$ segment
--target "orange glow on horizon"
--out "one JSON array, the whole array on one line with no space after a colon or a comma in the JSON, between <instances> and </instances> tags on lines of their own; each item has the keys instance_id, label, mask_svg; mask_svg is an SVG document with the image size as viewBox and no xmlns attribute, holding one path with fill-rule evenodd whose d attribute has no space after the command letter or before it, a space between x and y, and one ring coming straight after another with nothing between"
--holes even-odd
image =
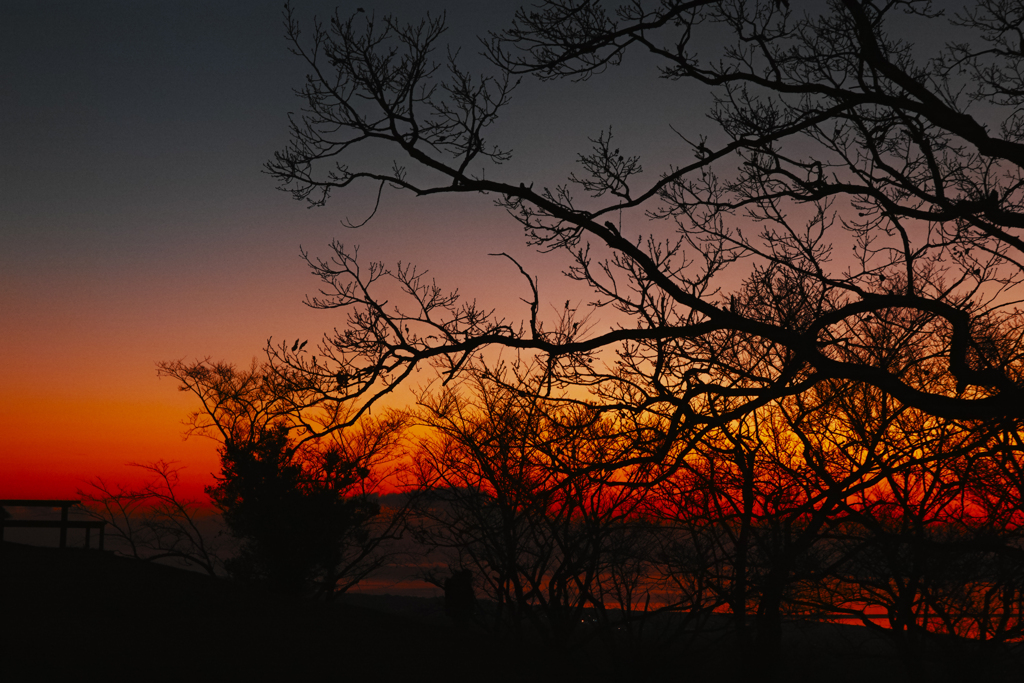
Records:
<instances>
[{"instance_id":1,"label":"orange glow on horizon","mask_svg":"<svg viewBox=\"0 0 1024 683\"><path fill-rule=\"evenodd\" d=\"M85 488L89 480L99 477L108 481L131 486L143 482L142 472L124 465L133 462L178 461L183 467L180 493L186 497L207 500L202 488L213 482L212 475L218 465L215 442L197 436L183 441L182 408L171 403L118 401L98 399L68 399L34 396L13 398L9 395L0 395L0 498L75 498L78 488Z\"/></svg>"}]
</instances>

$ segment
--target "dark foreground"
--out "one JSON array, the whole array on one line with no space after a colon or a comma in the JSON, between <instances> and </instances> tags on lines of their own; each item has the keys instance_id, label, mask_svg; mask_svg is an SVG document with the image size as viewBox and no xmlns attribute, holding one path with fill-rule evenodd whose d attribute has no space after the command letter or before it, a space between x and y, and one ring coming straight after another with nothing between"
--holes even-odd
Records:
<instances>
[{"instance_id":1,"label":"dark foreground","mask_svg":"<svg viewBox=\"0 0 1024 683\"><path fill-rule=\"evenodd\" d=\"M151 680L236 680L251 676L260 680L507 681L602 681L606 680L741 681L726 638L628 661L598 640L572 655L550 656L536 648L504 646L477 632L462 633L446 623L435 600L356 595L340 604L328 605L270 596L188 571L130 560L95 551L53 549L6 543L0 561L0 632L5 672L26 671L20 680L45 680L57 675L97 674ZM884 640L862 628L793 623L787 632L784 670L779 677L789 681L906 681L909 676ZM962 662L929 662L924 680L1022 681L1024 672L1018 660L1006 653Z\"/></svg>"}]
</instances>

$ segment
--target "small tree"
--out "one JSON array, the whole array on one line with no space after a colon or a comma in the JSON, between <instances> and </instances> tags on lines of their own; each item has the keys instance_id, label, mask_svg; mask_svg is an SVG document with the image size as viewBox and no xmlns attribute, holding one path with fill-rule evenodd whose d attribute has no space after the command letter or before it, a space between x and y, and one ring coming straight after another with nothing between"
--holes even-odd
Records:
<instances>
[{"instance_id":1,"label":"small tree","mask_svg":"<svg viewBox=\"0 0 1024 683\"><path fill-rule=\"evenodd\" d=\"M206 489L216 507L221 510L230 533L242 543L238 555L224 563L229 573L237 578L265 583L272 591L288 593L312 592L327 596L347 590L387 561L386 543L401 534L405 512L383 515L375 496L395 457L406 419L396 412L377 419L367 417L344 431L337 426L345 421L340 406L315 406L296 378L256 363L243 372L230 365L205 361L161 363L159 373L179 380L182 390L190 391L201 399L204 408L189 415L190 432L212 437L220 443L221 468L217 484Z\"/></svg>"},{"instance_id":2,"label":"small tree","mask_svg":"<svg viewBox=\"0 0 1024 683\"><path fill-rule=\"evenodd\" d=\"M257 440L239 443L228 441L221 449L222 468L218 484L207 489L212 501L222 511L230 532L242 541L240 553L226 563L229 572L238 578L264 580L274 592L301 593L312 583L331 593L340 577L338 566L344 563L349 547L360 547L369 541L368 522L380 512L379 504L365 495L347 495L369 471L353 463L343 462L335 449L322 454L292 445L284 425L275 425L259 434ZM313 465L322 461L327 468L318 470Z\"/></svg>"}]
</instances>

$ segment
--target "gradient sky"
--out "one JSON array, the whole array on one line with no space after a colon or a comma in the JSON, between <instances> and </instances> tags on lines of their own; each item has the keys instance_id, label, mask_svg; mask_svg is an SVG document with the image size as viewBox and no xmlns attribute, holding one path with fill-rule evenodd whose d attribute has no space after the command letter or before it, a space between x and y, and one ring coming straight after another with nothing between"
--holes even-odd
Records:
<instances>
[{"instance_id":1,"label":"gradient sky","mask_svg":"<svg viewBox=\"0 0 1024 683\"><path fill-rule=\"evenodd\" d=\"M387 261L416 261L441 281L521 317L525 285L511 266L485 255L504 250L517 255L542 274L541 293L559 301L561 260L531 254L515 224L483 197L415 199L391 193L375 221L355 234L338 225L342 218L362 219L372 199L352 193L318 210L307 210L261 173L262 165L287 139L287 113L299 107L291 92L305 75L304 65L286 51L279 2L49 2L45 0L1 0L0 19L0 355L0 497L71 497L84 479L96 476L129 481L128 461L182 460L187 490L196 495L216 467L215 443L201 439L183 441L181 420L194 404L169 380L156 378L156 361L209 356L242 364L261 354L268 338L316 338L343 320L337 312L311 311L301 302L317 285L298 256L300 246L323 255L332 238L362 245L362 254ZM645 91L643 78L622 76L609 98L606 81L578 85L525 83L492 139L516 150L515 160L503 168L506 179L553 183L565 177L587 140L612 122L624 148L632 139L640 153L658 151L635 107ZM447 11L451 41L475 53L471 36L506 24L519 2L362 2L367 10L414 18L426 7ZM643 109L686 116L702 113L693 98L676 96ZM334 2L295 2L300 18L329 14Z\"/></svg>"},{"instance_id":2,"label":"gradient sky","mask_svg":"<svg viewBox=\"0 0 1024 683\"><path fill-rule=\"evenodd\" d=\"M310 310L301 303L317 286L299 256L300 246L323 256L332 238L361 246L361 255L391 263L405 260L429 269L439 282L519 319L526 315L526 285L512 265L486 254L506 250L540 276L542 307L584 294L565 287L563 255L541 256L526 248L520 228L486 197L415 198L390 192L375 220L357 232L341 228L340 219L362 220L372 206L374 187L338 196L323 209L309 210L276 187L261 165L287 142L287 113L300 107L290 90L301 84L305 65L286 51L279 0L237 2L0 0L0 366L0 497L68 497L93 475L129 481L128 461L181 460L188 492L197 496L217 466L214 442L196 438L183 442L181 420L195 404L169 380L156 378L156 361L207 357L243 364L262 353L268 339L316 338L344 321L342 313ZM623 154L640 154L649 183L672 162L686 161L690 150L668 126L693 136L714 130L706 118L710 97L681 83L666 87L641 56L628 56L624 66L583 84L524 82L488 140L515 150L513 161L494 171L502 180L553 187L573 170L577 154L611 123ZM450 42L471 58L477 50L472 36L506 26L520 1L434 0L427 2L362 0L339 5L342 16L361 6L371 13L417 18L427 9L447 12ZM299 19L329 14L336 2L295 0Z\"/></svg>"}]
</instances>

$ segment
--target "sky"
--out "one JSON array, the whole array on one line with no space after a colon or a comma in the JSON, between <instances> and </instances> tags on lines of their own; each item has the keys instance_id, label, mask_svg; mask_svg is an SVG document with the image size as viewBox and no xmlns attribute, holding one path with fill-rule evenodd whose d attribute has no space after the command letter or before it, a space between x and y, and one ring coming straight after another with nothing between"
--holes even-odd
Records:
<instances>
[{"instance_id":1,"label":"sky","mask_svg":"<svg viewBox=\"0 0 1024 683\"><path fill-rule=\"evenodd\" d=\"M171 380L157 378L156 362L208 358L244 365L262 356L268 340L316 339L344 323L343 312L313 310L302 303L318 286L300 256L300 249L325 257L332 239L358 245L365 258L425 267L438 282L518 320L528 314L526 283L511 263L487 255L507 251L539 277L543 312L586 297L566 284L564 254L541 255L527 247L520 227L485 196L415 197L387 191L375 220L357 232L341 226L342 219L361 221L371 209L376 187L356 188L313 210L278 189L261 167L288 139L288 113L301 107L291 90L300 86L307 70L286 48L279 1L0 0L0 358L0 497L68 498L92 477L131 482L130 462L179 461L186 493L199 497L217 467L216 442L183 436L182 420L197 404ZM508 182L551 186L564 181L589 141L611 126L624 154L640 154L647 182L691 153L673 129L694 137L715 130L706 117L710 96L685 84L665 85L641 56L629 55L622 67L586 83L524 81L488 139L513 151L513 160L492 171ZM299 21L357 9L416 20L428 12L448 17L447 41L475 68L484 68L474 37L507 26L520 0L358 0L294 0Z\"/></svg>"},{"instance_id":2,"label":"sky","mask_svg":"<svg viewBox=\"0 0 1024 683\"><path fill-rule=\"evenodd\" d=\"M169 379L157 378L156 362L209 357L242 365L262 355L268 339L318 338L344 320L338 312L312 310L302 303L318 284L300 258L300 247L324 256L332 239L359 245L368 258L418 263L444 284L522 317L525 283L515 269L486 254L507 250L541 275L541 295L560 301L563 262L530 251L517 225L483 197L417 199L390 193L373 223L356 232L341 227L342 218L361 219L371 205L370 187L312 211L280 190L261 167L287 140L287 113L300 107L291 90L303 81L305 66L286 49L279 2L92 1L0 0L0 355L0 498L26 497L67 498L92 477L131 482L129 462L180 461L185 491L197 497L217 466L216 443L196 437L184 441L182 420L196 404ZM606 82L576 85L524 83L493 136L516 152L503 171L508 179L553 183L564 178L588 140L614 121L616 137L646 153L664 153L645 136L650 121L636 113L636 102L647 91L648 111L700 117L699 99L677 94L653 102L643 80L623 74L610 98ZM473 36L505 26L519 3L459 1L421 3L360 0L367 12L417 18L427 11L448 15L449 41L473 59ZM296 1L300 21L329 14L336 3ZM347 16L355 3L338 6Z\"/></svg>"}]
</instances>

